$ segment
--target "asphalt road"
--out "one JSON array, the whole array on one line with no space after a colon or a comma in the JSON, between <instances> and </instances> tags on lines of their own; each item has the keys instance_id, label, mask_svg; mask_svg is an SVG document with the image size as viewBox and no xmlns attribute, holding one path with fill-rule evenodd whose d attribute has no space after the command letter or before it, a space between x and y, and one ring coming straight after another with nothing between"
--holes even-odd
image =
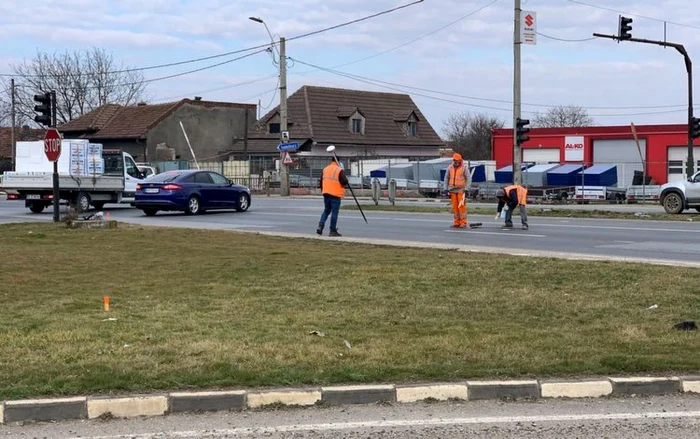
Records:
<instances>
[{"instance_id":1,"label":"asphalt road","mask_svg":"<svg viewBox=\"0 0 700 439\"><path fill-rule=\"evenodd\" d=\"M342 210L340 216L339 229L346 237L473 246L477 248L509 248L515 253L534 253L539 255L578 254L618 258L647 258L658 260L700 264L700 225L696 222L551 218L530 218L530 231L520 230L517 212L514 219L516 228L512 230L500 230L501 223L488 216L469 216L470 222L483 222L483 227L471 230L451 230L451 215L391 212L365 212L369 223L365 224L359 212ZM106 210L113 219L136 224L195 228L295 233L315 236L315 230L322 207L322 201L317 199L290 199L255 197L249 211L245 213L229 212L214 212L195 217L177 213L160 213L155 217L146 217L141 211L128 207L108 206ZM50 208L38 215L29 213L22 202L1 200L0 205L0 222L51 221L52 216Z\"/></svg>"},{"instance_id":2,"label":"asphalt road","mask_svg":"<svg viewBox=\"0 0 700 439\"><path fill-rule=\"evenodd\" d=\"M684 395L671 397L520 402L459 402L428 404L378 405L218 413L193 415L174 415L151 419L77 421L54 424L40 424L0 426L0 438L162 439L167 438L239 438L358 439L362 438L395 439L441 438L448 439L475 437L491 439L524 438L554 439L563 438L598 439L697 438L700 430L700 397Z\"/></svg>"}]
</instances>

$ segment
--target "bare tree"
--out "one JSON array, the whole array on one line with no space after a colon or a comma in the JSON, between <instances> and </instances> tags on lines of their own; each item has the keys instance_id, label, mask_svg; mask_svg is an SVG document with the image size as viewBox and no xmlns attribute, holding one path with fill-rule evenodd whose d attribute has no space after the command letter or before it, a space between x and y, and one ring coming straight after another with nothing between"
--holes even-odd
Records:
<instances>
[{"instance_id":1,"label":"bare tree","mask_svg":"<svg viewBox=\"0 0 700 439\"><path fill-rule=\"evenodd\" d=\"M589 116L587 110L579 106L569 105L567 106L558 106L550 108L545 114L537 114L534 119L532 125L533 127L544 128L569 127L580 127L591 126L594 122L593 118Z\"/></svg>"},{"instance_id":2,"label":"bare tree","mask_svg":"<svg viewBox=\"0 0 700 439\"><path fill-rule=\"evenodd\" d=\"M466 160L487 160L491 159L492 136L492 130L504 127L504 122L488 115L479 113L473 114L466 112L456 113L449 116L448 120L444 122L443 129L446 135L447 139L452 145L453 149L461 154Z\"/></svg>"},{"instance_id":3,"label":"bare tree","mask_svg":"<svg viewBox=\"0 0 700 439\"><path fill-rule=\"evenodd\" d=\"M103 105L110 103L128 105L134 104L144 99L146 86L142 72L130 70L122 64L115 62L113 56L104 49L94 48L89 51L56 53L51 54L38 52L34 59L10 66L16 80L16 103L17 125L33 124L34 110L33 95L55 90L57 101L56 110L58 124L65 123ZM4 114L9 112L9 79L4 77L0 83L0 123Z\"/></svg>"}]
</instances>

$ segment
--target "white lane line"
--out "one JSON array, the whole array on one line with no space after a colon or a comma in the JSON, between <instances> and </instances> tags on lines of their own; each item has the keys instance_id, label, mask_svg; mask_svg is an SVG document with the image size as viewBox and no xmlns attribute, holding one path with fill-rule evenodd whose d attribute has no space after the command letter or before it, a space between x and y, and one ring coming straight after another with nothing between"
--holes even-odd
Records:
<instances>
[{"instance_id":1,"label":"white lane line","mask_svg":"<svg viewBox=\"0 0 700 439\"><path fill-rule=\"evenodd\" d=\"M313 431L326 431L422 427L431 427L469 425L484 425L497 424L577 422L592 421L622 421L650 419L669 419L700 418L700 412L696 411L680 412L617 413L605 414L540 415L528 416L479 417L463 418L367 421L307 424L294 424L274 426L224 429L215 429L196 431L179 431L103 436L86 436L74 437L70 439L149 439L172 438L220 438L234 436L268 435L278 433Z\"/></svg>"},{"instance_id":2,"label":"white lane line","mask_svg":"<svg viewBox=\"0 0 700 439\"><path fill-rule=\"evenodd\" d=\"M448 229L443 232L450 233L461 233L467 235L475 234L476 235L495 235L504 236L525 237L542 238L546 238L546 235L532 234L526 232L520 233L513 233L508 231L498 232L491 232L480 230L476 230L472 229L468 230L452 230Z\"/></svg>"}]
</instances>

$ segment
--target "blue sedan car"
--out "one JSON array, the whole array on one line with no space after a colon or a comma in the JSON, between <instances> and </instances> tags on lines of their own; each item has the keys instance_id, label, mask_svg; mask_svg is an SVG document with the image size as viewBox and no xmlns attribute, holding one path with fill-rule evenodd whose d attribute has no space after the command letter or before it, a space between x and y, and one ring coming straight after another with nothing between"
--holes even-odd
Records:
<instances>
[{"instance_id":1,"label":"blue sedan car","mask_svg":"<svg viewBox=\"0 0 700 439\"><path fill-rule=\"evenodd\" d=\"M178 171L170 171L158 174L137 185L134 205L148 216L154 216L160 211L183 211L189 215L195 215L203 213L207 210L222 209L234 209L240 212L247 211L251 203L251 194L249 188L235 184L219 173L209 171L189 170L182 170Z\"/></svg>"}]
</instances>

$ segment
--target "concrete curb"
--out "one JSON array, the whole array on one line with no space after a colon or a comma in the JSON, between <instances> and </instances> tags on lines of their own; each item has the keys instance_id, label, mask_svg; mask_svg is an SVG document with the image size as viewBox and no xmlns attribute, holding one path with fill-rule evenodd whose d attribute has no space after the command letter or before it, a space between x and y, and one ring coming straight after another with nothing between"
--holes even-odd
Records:
<instances>
[{"instance_id":1,"label":"concrete curb","mask_svg":"<svg viewBox=\"0 0 700 439\"><path fill-rule=\"evenodd\" d=\"M106 417L126 418L148 416L161 416L171 413L210 411L235 411L271 407L392 403L411 403L423 401L518 399L589 398L616 396L644 396L689 393L700 394L700 376L682 377L616 377L569 380L516 380L494 381L466 381L455 383L435 383L404 385L364 385L319 387L298 389L216 391L192 392L172 392L165 394L107 397L82 397L10 401L0 402L0 424L37 421L57 421Z\"/></svg>"}]
</instances>

